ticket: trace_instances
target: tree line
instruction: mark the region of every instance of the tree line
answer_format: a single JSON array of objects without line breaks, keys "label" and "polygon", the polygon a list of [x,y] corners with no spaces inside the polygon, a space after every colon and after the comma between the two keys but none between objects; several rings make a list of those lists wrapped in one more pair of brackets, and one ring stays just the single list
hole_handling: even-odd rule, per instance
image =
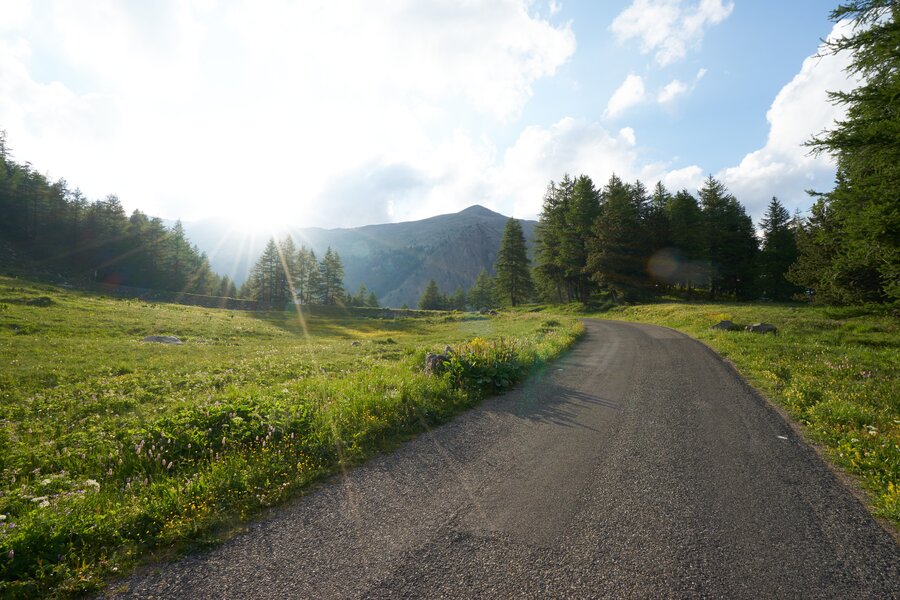
[{"label": "tree line", "polygon": [[239,291],[240,297],[255,300],[265,305],[280,306],[290,303],[310,305],[314,304],[375,307],[379,306],[377,296],[362,283],[354,295],[344,291],[344,268],[339,254],[329,247],[320,261],[314,251],[301,245],[298,249],[290,236],[286,236],[281,240],[270,239],[259,258],[252,267],[248,278]]},{"label": "tree line", "polygon": [[236,295],[235,286],[228,277],[220,277],[211,270],[206,255],[188,241],[181,223],[168,227],[158,218],[148,216],[136,210],[128,217],[117,195],[109,195],[102,199],[89,201],[78,188],[71,189],[64,178],[52,182],[28,163],[20,164],[12,159],[5,132],[0,131],[0,240],[4,245],[5,262],[13,263],[13,253],[29,269],[97,282],[191,293],[232,297]]},{"label": "tree line", "polygon": [[599,292],[607,293],[611,300],[631,302],[663,294],[679,293],[690,298],[700,293],[709,298],[749,299],[763,296],[773,299],[788,299],[801,289],[789,281],[786,272],[797,256],[796,237],[800,221],[790,215],[777,198],[773,198],[760,225],[763,237],[758,240],[755,227],[742,204],[717,180],[709,175],[695,196],[685,189],[673,194],[658,182],[651,192],[640,180],[628,184],[614,174],[601,189],[586,174],[573,178],[566,174],[558,183],[551,181],[545,194],[535,240],[535,282],[541,299],[558,302],[586,302]]}]

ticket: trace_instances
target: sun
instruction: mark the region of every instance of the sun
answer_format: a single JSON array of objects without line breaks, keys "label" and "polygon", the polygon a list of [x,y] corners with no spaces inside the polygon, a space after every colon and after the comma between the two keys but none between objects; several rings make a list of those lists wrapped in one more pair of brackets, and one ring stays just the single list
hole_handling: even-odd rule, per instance
[{"label": "sun", "polygon": [[254,207],[248,207],[244,206],[239,209],[230,211],[223,216],[231,231],[238,233],[255,236],[275,237],[287,227],[283,216],[274,211],[262,204]]}]

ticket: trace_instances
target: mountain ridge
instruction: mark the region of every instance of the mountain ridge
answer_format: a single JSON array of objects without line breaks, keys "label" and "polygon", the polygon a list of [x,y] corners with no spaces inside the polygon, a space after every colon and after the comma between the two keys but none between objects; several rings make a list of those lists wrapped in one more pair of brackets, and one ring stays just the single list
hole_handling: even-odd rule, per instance
[{"label": "mountain ridge", "polygon": [[[382,305],[396,307],[404,305],[415,306],[428,281],[433,278],[444,292],[451,293],[460,287],[469,289],[483,268],[492,273],[504,228],[509,217],[476,204],[456,213],[441,214],[415,221],[374,224],[351,228],[285,227],[273,234],[280,238],[289,233],[296,244],[310,247],[320,258],[329,246],[340,254],[345,270],[345,286],[348,292],[354,292],[362,282],[377,295]],[[221,224],[211,220],[183,223],[189,238],[206,252],[214,270],[241,284],[272,234],[261,236],[230,231],[223,234]],[[520,219],[529,247],[532,241],[536,221]]]}]

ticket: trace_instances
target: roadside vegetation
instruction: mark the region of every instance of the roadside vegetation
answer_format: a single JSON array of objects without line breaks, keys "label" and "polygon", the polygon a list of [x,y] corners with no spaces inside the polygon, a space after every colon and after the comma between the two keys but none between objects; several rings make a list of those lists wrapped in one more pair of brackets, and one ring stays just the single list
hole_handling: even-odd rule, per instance
[{"label": "roadside vegetation", "polygon": [[[296,312],[244,312],[106,298],[0,277],[0,482],[0,596],[63,595],[90,590],[147,555],[160,556],[216,539],[246,517],[302,490],[312,482],[444,421],[488,394],[509,387],[539,365],[561,354],[581,333],[576,319],[532,314],[490,316],[470,314],[317,307],[302,322]],[[423,374],[426,352],[442,352],[447,344],[453,349],[441,375]],[[141,342],[144,335],[178,335],[182,346]]]},{"label": "roadside vegetation", "polygon": [[[900,396],[897,391],[900,380],[900,321],[896,310],[883,306],[861,307],[813,307],[804,305],[681,303],[677,304],[653,304],[614,308],[595,317],[645,322],[672,327],[704,342],[730,361],[752,384],[785,409],[795,421],[802,424],[810,439],[820,445],[832,462],[856,476],[870,495],[874,513],[900,527]],[[776,325],[778,335],[712,330],[711,326],[721,320],[730,320],[742,326],[762,321]]]}]

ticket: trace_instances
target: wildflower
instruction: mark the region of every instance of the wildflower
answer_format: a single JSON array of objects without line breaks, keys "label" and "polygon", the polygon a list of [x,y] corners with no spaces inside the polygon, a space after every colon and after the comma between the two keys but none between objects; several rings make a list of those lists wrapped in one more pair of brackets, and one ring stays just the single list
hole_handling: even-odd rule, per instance
[{"label": "wildflower", "polygon": [[94,488],[95,491],[99,491],[100,487],[100,485],[96,480],[92,479],[87,479],[84,485]]},{"label": "wildflower", "polygon": [[3,514],[0,514],[0,522],[5,522],[7,518],[7,515]]},{"label": "wildflower", "polygon": [[13,560],[15,555],[15,551],[12,549],[11,549],[8,554],[8,556],[9,560]]},{"label": "wildflower", "polygon": [[37,497],[31,498],[32,503],[41,503],[47,500],[47,496],[41,496]]},{"label": "wildflower", "polygon": [[43,500],[39,505],[38,504],[39,508],[44,508],[48,507],[50,503],[49,502],[48,500]]},{"label": "wildflower", "polygon": [[51,482],[52,481],[48,478],[46,478],[41,481],[41,485],[43,485],[45,486],[50,484]]}]

